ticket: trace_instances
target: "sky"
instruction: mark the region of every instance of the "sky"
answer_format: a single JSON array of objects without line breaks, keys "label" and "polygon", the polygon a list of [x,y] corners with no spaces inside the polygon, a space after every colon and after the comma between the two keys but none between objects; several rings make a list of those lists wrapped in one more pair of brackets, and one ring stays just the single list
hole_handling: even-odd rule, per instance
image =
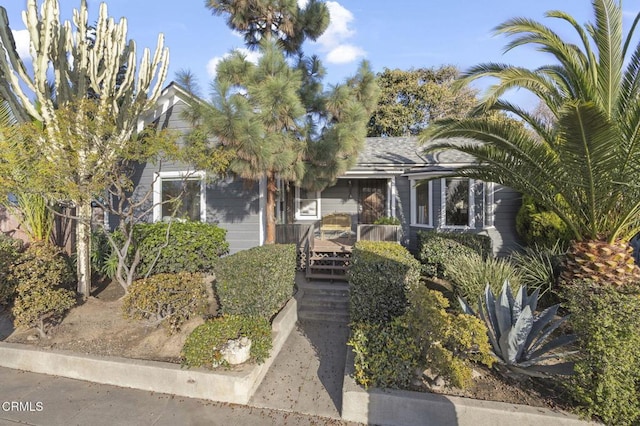
[{"label": "sky", "polygon": [[[381,72],[386,68],[407,70],[412,68],[435,67],[451,64],[463,71],[474,65],[486,62],[501,62],[532,68],[551,62],[548,57],[528,46],[505,53],[504,49],[507,39],[502,36],[494,36],[492,28],[512,17],[526,17],[540,21],[553,28],[562,36],[575,40],[575,31],[557,20],[543,17],[546,11],[557,9],[566,11],[583,24],[593,20],[591,2],[587,0],[413,0],[392,2],[379,0],[341,0],[327,2],[331,16],[331,24],[323,36],[314,42],[307,41],[304,47],[305,53],[318,55],[327,69],[326,84],[337,84],[354,74],[362,60],[368,60],[374,72]],[[167,83],[175,79],[179,70],[190,70],[197,78],[201,87],[206,88],[215,74],[215,65],[233,49],[244,48],[242,38],[226,26],[224,17],[214,16],[204,5],[204,0],[169,1],[165,0],[106,0],[109,15],[118,20],[124,16],[128,22],[128,37],[135,40],[140,51],[144,46],[155,50],[158,34],[163,33],[170,52],[170,65]],[[0,5],[6,8],[21,56],[28,62],[28,35],[21,17],[21,11],[25,8],[26,0],[0,0]],[[640,0],[623,2],[624,20],[627,30],[640,9]],[[62,19],[70,19],[72,9],[79,7],[81,0],[60,0]],[[89,0],[90,21],[96,21],[99,0]],[[531,102],[525,95],[514,94],[515,100],[522,103]],[[490,82],[475,83],[481,92]],[[255,58],[255,52],[248,52],[248,58]]]}]

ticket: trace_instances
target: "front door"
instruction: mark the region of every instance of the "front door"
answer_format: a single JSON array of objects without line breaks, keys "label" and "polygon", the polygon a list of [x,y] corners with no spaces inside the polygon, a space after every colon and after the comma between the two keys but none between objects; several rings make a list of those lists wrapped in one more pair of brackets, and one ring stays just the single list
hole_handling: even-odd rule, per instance
[{"label": "front door", "polygon": [[360,204],[359,223],[364,224],[371,224],[381,217],[385,216],[386,212],[386,202],[387,180],[383,179],[368,179],[360,181],[359,196]]}]

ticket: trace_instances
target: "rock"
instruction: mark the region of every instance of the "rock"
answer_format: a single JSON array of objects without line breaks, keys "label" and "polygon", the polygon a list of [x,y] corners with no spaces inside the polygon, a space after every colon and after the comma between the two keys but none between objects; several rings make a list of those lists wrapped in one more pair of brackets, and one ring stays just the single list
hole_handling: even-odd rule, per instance
[{"label": "rock", "polygon": [[26,337],[27,342],[28,341],[30,341],[30,342],[39,340],[39,339],[38,335],[34,334],[31,334]]},{"label": "rock", "polygon": [[240,337],[242,338],[227,341],[220,351],[224,360],[229,364],[232,365],[240,364],[246,362],[250,357],[251,340],[246,337]]}]

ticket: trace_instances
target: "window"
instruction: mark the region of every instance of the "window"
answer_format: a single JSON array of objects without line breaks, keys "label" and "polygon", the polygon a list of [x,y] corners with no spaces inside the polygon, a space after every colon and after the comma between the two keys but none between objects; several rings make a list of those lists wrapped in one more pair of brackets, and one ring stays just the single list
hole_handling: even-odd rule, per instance
[{"label": "window", "polygon": [[433,227],[432,214],[432,182],[417,182],[413,179],[412,184],[412,222],[411,220],[412,225],[428,227]]},{"label": "window", "polygon": [[296,187],[296,219],[306,220],[304,219],[313,220],[319,220],[321,216],[320,207],[320,191],[311,191],[301,188]]},{"label": "window", "polygon": [[447,227],[460,228],[473,227],[473,214],[473,194],[472,190],[473,186],[473,181],[465,178],[447,178],[441,180],[442,190],[443,227]]},{"label": "window", "polygon": [[206,205],[206,194],[204,180],[205,175],[204,172],[160,172],[154,184],[154,221],[162,220],[166,221],[172,218],[195,221],[205,221]]}]

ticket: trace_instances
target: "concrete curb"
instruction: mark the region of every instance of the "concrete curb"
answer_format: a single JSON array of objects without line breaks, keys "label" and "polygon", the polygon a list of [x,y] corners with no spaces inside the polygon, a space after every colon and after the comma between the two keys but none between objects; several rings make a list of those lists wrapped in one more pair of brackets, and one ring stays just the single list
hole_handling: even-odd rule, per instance
[{"label": "concrete curb", "polygon": [[347,353],[343,386],[342,416],[344,420],[368,424],[391,425],[454,426],[529,426],[548,425],[573,426],[595,424],[583,421],[570,413],[528,406],[425,393],[385,389],[376,389],[364,390],[352,377],[354,370],[354,353],[349,349]]},{"label": "concrete curb", "polygon": [[270,356],[262,365],[242,365],[237,370],[223,371],[213,371],[202,369],[184,369],[175,364],[160,362],[76,354],[66,351],[43,351],[19,344],[0,343],[0,366],[9,368],[82,380],[86,381],[188,397],[231,403],[246,404],[258,387],[296,324],[297,318],[297,302],[292,298],[280,312],[272,322],[273,347]]}]

